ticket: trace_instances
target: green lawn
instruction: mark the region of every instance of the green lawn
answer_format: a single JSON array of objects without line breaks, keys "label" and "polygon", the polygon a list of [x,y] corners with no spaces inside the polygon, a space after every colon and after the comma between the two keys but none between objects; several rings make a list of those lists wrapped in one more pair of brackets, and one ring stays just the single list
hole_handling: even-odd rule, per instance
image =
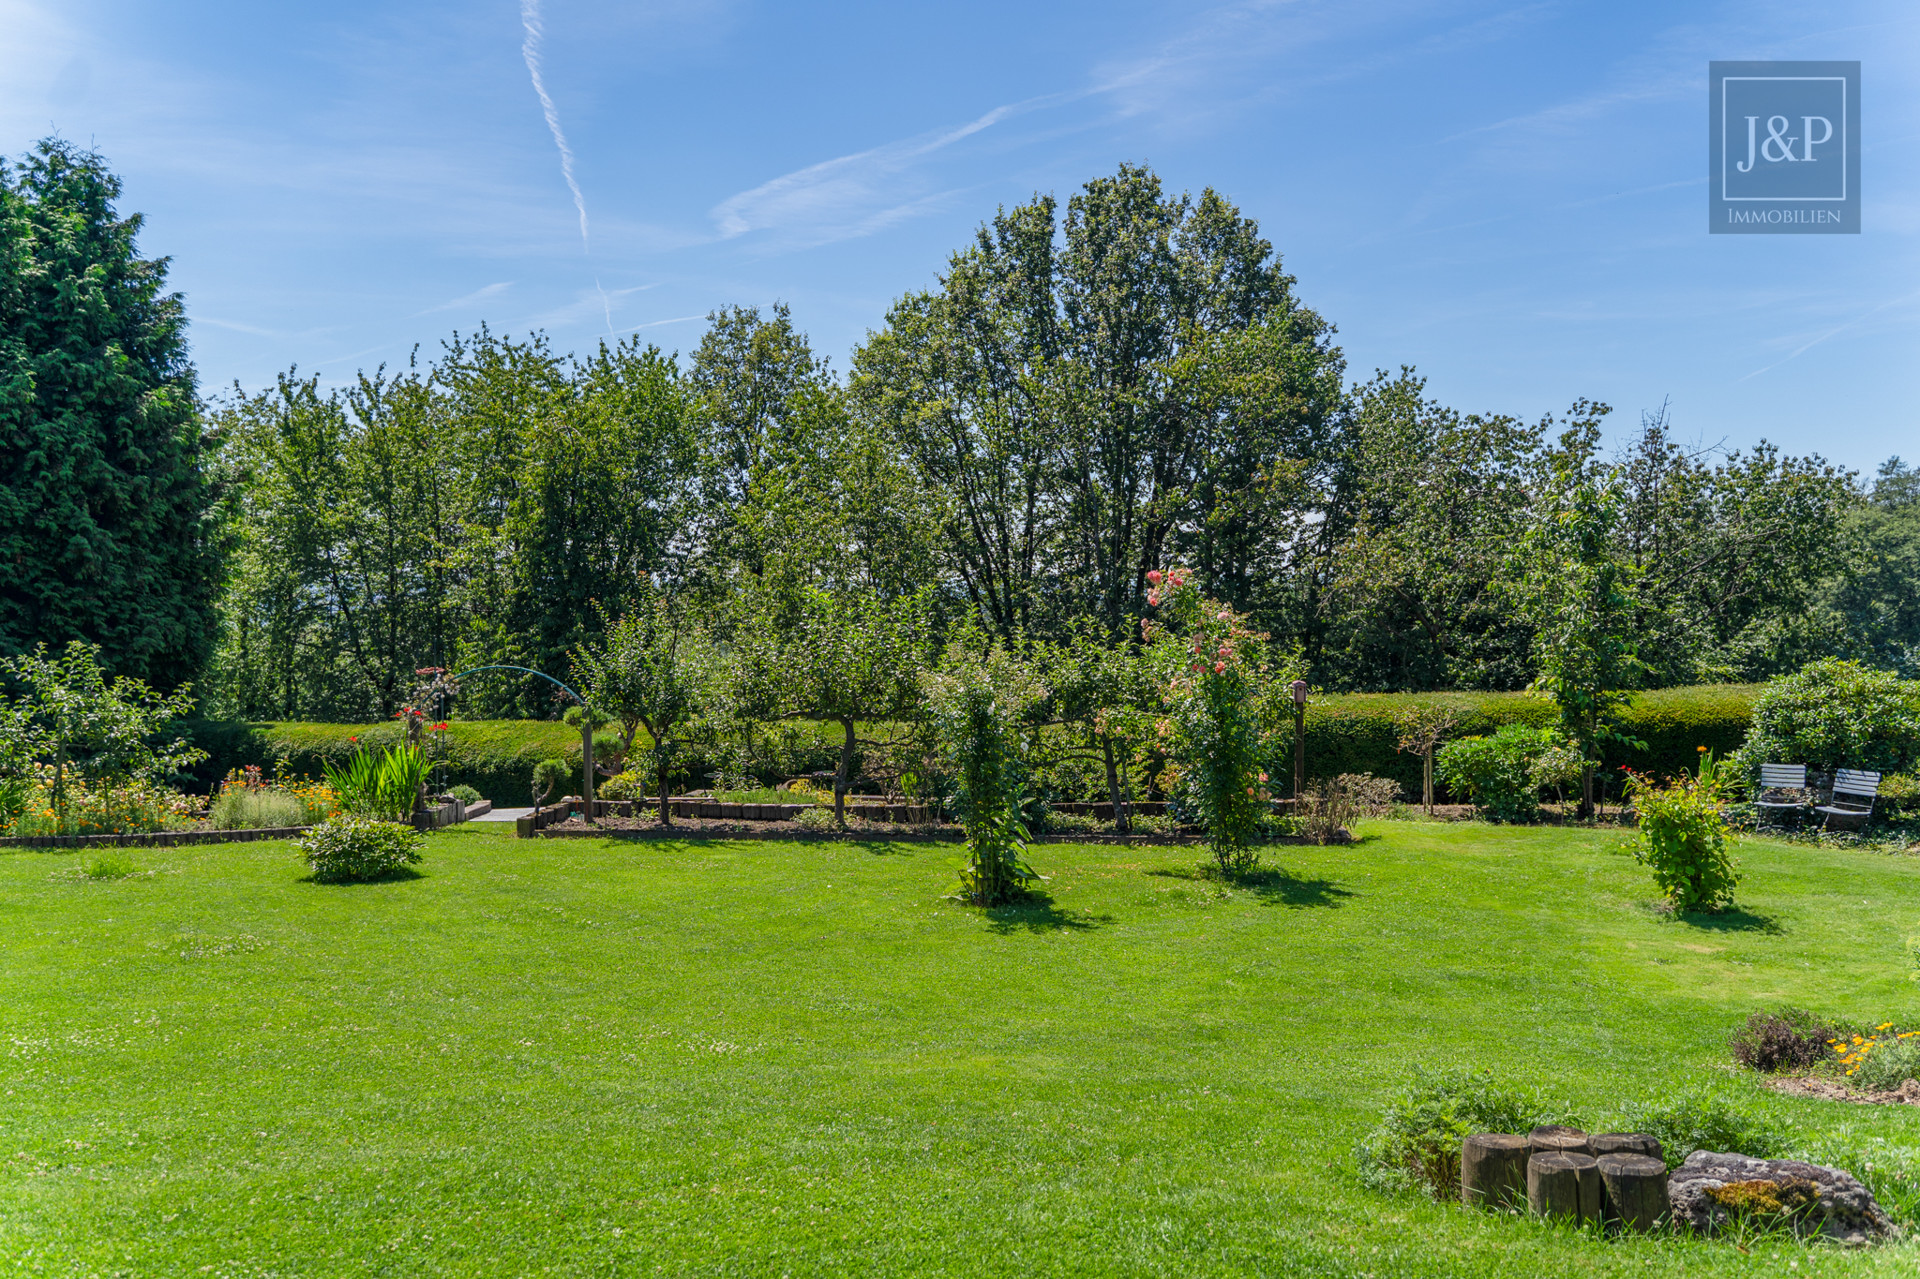
[{"label": "green lawn", "polygon": [[[1667,1240],[1614,1242],[1363,1189],[1349,1151],[1413,1063],[1489,1065],[1515,1085],[1547,1084],[1584,1108],[1710,1082],[1747,1089],[1726,1067],[1725,1035],[1749,1009],[1789,1001],[1864,1020],[1916,1011],[1903,939],[1916,929],[1920,860],[1747,842],[1741,916],[1712,929],[1656,917],[1619,833],[1377,823],[1362,846],[1270,852],[1294,877],[1257,892],[1183,878],[1197,849],[1038,847],[1053,907],[987,917],[947,901],[958,853],[952,846],[514,842],[497,826],[434,836],[420,878],[374,886],[315,886],[285,843],[132,851],[152,878],[86,883],[61,876],[78,858],[16,849],[0,855],[0,1045],[6,1048],[0,1274],[317,1275],[1353,1274],[1912,1274],[1920,1244],[1872,1253]],[[1763,1095],[1756,1102],[1813,1133],[1845,1127],[1912,1141],[1920,1119],[1911,1108],[1860,1109]]]}]

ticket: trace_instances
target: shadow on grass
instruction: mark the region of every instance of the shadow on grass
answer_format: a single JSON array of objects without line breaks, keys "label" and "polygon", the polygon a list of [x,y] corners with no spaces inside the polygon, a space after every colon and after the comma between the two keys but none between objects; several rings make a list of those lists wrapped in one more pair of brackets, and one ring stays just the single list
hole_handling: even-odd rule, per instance
[{"label": "shadow on grass", "polygon": [[1060,909],[1049,895],[1042,893],[1028,893],[1017,900],[985,909],[984,913],[993,932],[1003,935],[1018,932],[1045,932],[1058,930],[1087,931],[1115,922],[1109,915],[1075,914]]},{"label": "shadow on grass", "polygon": [[1215,884],[1248,891],[1264,903],[1299,908],[1325,907],[1336,908],[1345,900],[1358,895],[1333,880],[1303,877],[1279,868],[1262,868],[1232,876],[1223,876],[1210,865],[1192,869],[1156,869],[1145,872],[1151,876]]},{"label": "shadow on grass", "polygon": [[1782,935],[1787,931],[1776,916],[1757,913],[1736,906],[1716,913],[1671,913],[1668,917],[1686,926],[1712,932],[1754,932],[1771,935]]},{"label": "shadow on grass", "polygon": [[298,882],[333,888],[348,888],[413,881],[427,877],[422,872],[409,868],[403,868],[380,876],[366,879],[323,879],[311,874],[301,877]]}]

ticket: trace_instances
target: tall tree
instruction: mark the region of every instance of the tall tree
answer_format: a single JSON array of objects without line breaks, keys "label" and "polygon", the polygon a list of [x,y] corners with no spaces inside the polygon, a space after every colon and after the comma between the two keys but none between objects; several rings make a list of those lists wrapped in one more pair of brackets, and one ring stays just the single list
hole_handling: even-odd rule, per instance
[{"label": "tall tree", "polygon": [[1544,428],[1501,415],[1463,415],[1424,396],[1424,381],[1407,368],[1392,378],[1383,373],[1357,391],[1342,460],[1320,534],[1327,623],[1324,633],[1310,635],[1309,655],[1329,685],[1371,691],[1521,687],[1531,677],[1526,626],[1513,613],[1499,590],[1515,539],[1526,529]]},{"label": "tall tree", "polygon": [[115,212],[122,186],[98,155],[49,139],[16,167],[0,166],[0,565],[0,652],[23,653],[42,641],[59,648],[75,638],[97,643],[107,668],[169,689],[185,682],[203,665],[215,642],[214,602],[221,571],[221,543],[213,516],[216,495],[199,421],[181,295],[165,292],[168,260],[140,258],[136,243],[143,219]]},{"label": "tall tree", "polygon": [[1824,577],[1854,558],[1845,535],[1846,517],[1857,504],[1851,474],[1817,456],[1790,458],[1763,440],[1750,452],[1732,451],[1709,463],[1715,449],[1683,447],[1675,441],[1664,409],[1644,416],[1640,437],[1615,467],[1622,495],[1619,552],[1636,579],[1634,629],[1648,682],[1655,686],[1762,676],[1797,665],[1794,639]]},{"label": "tall tree", "polygon": [[1063,218],[1049,196],[998,215],[952,263],[938,291],[907,296],[891,310],[886,328],[857,352],[851,389],[860,412],[883,424],[928,486],[947,493],[946,538],[952,569],[987,623],[1002,635],[1058,632],[1073,617],[1093,617],[1114,641],[1128,633],[1150,569],[1175,548],[1204,559],[1223,592],[1242,601],[1285,572],[1263,550],[1290,543],[1302,475],[1319,462],[1341,401],[1341,359],[1326,321],[1294,300],[1293,283],[1254,224],[1215,192],[1171,198],[1145,167],[1124,166],[1071,197]]}]

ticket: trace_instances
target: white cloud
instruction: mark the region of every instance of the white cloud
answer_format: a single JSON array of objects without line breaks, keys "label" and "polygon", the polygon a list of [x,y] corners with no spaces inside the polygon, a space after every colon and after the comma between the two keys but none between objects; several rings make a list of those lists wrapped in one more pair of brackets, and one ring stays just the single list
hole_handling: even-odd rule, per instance
[{"label": "white cloud", "polygon": [[513,281],[491,283],[472,292],[413,313],[406,318],[414,318],[446,311],[461,309],[497,296],[512,286]]},{"label": "white cloud", "polygon": [[776,231],[783,241],[800,248],[869,234],[939,203],[949,193],[911,194],[911,189],[922,181],[912,171],[929,157],[1034,105],[1030,102],[998,106],[966,124],[913,137],[807,166],[735,195],[715,206],[710,214],[722,238],[732,238],[758,231]]}]

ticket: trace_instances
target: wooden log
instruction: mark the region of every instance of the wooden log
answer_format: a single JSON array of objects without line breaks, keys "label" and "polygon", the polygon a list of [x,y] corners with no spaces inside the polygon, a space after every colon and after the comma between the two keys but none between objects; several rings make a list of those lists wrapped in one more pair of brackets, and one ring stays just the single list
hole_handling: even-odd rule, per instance
[{"label": "wooden log", "polygon": [[1526,1203],[1530,1152],[1528,1137],[1509,1134],[1477,1134],[1466,1137],[1462,1147],[1461,1170],[1462,1175],[1461,1196],[1464,1205],[1492,1208],[1519,1208]]},{"label": "wooden log", "polygon": [[1603,1188],[1605,1218],[1619,1223],[1624,1230],[1653,1231],[1670,1219],[1671,1213],[1666,1165],[1663,1159],[1643,1154],[1612,1153],[1598,1156],[1596,1163]]},{"label": "wooden log", "polygon": [[1589,1155],[1554,1151],[1532,1153],[1527,1165],[1527,1193],[1529,1209],[1536,1215],[1551,1218],[1565,1218],[1575,1222],[1600,1221],[1602,1186],[1596,1161]]},{"label": "wooden log", "polygon": [[1547,1125],[1534,1128],[1529,1134],[1531,1149],[1537,1153],[1570,1153],[1592,1155],[1588,1136],[1584,1131],[1561,1125]]},{"label": "wooden log", "polygon": [[1640,1133],[1593,1134],[1589,1139],[1590,1153],[1597,1157],[1609,1154],[1629,1154],[1662,1157],[1663,1151],[1658,1139],[1648,1134]]}]

